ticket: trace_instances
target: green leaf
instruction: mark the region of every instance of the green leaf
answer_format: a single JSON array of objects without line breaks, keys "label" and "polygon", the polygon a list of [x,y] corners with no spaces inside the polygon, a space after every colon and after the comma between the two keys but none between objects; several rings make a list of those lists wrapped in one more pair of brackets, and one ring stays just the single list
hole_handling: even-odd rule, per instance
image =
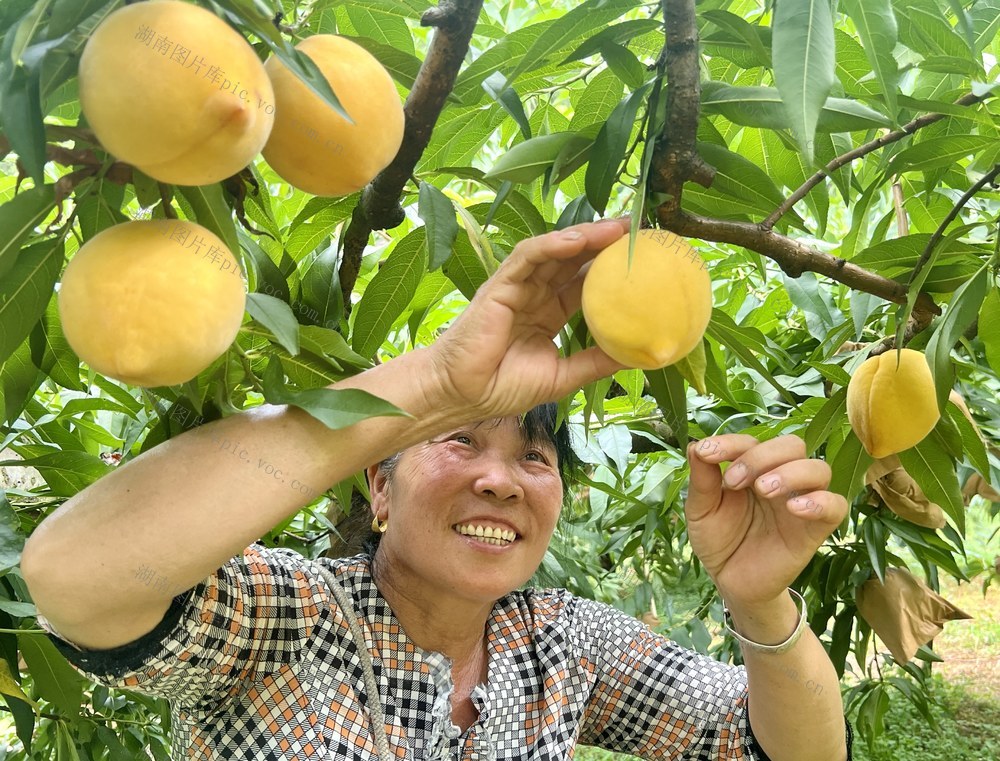
[{"label": "green leaf", "polygon": [[869,557],[872,568],[881,583],[885,582],[887,532],[885,526],[876,515],[869,515],[861,525],[861,536]]},{"label": "green leaf", "polygon": [[700,341],[690,353],[673,364],[682,377],[702,395],[706,395],[707,391],[705,379],[707,363],[704,341]]},{"label": "green leaf", "polygon": [[[23,701],[31,706],[35,712],[40,714],[40,708],[37,703],[25,694],[11,672],[11,668],[6,658],[0,658],[0,693]],[[30,734],[29,732],[28,742],[24,743],[26,747],[30,747]]]},{"label": "green leaf", "polygon": [[915,480],[929,500],[941,506],[945,513],[950,516],[962,534],[965,530],[965,508],[954,462],[937,439],[932,436],[928,436],[914,447],[897,454],[906,472]]},{"label": "green leaf", "polygon": [[[56,383],[73,391],[85,391],[86,387],[80,377],[80,361],[66,339],[61,322],[57,298],[50,298],[43,319],[38,322],[32,331],[29,341],[31,347],[33,363]],[[68,405],[79,400],[71,400]]]},{"label": "green leaf", "polygon": [[710,9],[699,13],[700,17],[716,25],[734,38],[745,43],[752,54],[757,66],[771,66],[772,54],[769,46],[765,46],[762,36],[765,30],[758,26],[749,23],[741,17],[728,11]]},{"label": "green leaf", "polygon": [[9,140],[11,147],[18,155],[36,186],[42,186],[44,182],[45,148],[46,142],[41,104],[39,71],[29,72],[22,66],[16,66],[12,75],[3,84],[0,93],[0,126]]},{"label": "green leaf", "polygon": [[895,174],[910,171],[926,171],[955,165],[959,160],[982,151],[997,144],[995,136],[973,135],[951,135],[946,137],[926,139],[905,149],[893,157],[886,171],[890,174]]},{"label": "green leaf", "polygon": [[843,495],[851,503],[864,487],[864,477],[867,470],[874,460],[866,451],[855,433],[851,430],[830,464],[832,476],[828,491]]},{"label": "green leaf", "polygon": [[725,148],[708,143],[698,142],[697,150],[701,157],[717,170],[711,189],[751,203],[762,211],[768,213],[784,201],[784,196],[772,179],[765,171],[746,158]]},{"label": "green leaf", "polygon": [[990,473],[988,455],[984,442],[975,425],[967,418],[958,405],[949,399],[945,413],[958,430],[962,444],[962,449],[972,466],[989,481]]},{"label": "green leaf", "polygon": [[0,572],[6,573],[9,569],[19,565],[25,542],[25,537],[21,532],[18,518],[8,501],[5,492],[0,488]]},{"label": "green leaf", "polygon": [[835,427],[841,424],[846,418],[846,387],[839,389],[825,401],[822,407],[808,424],[804,437],[807,454],[811,456],[823,444],[828,440]]},{"label": "green leaf", "polygon": [[988,292],[984,299],[979,315],[978,328],[978,334],[984,345],[987,362],[996,374],[1000,375],[1000,289],[995,284]]},{"label": "green leaf", "polygon": [[600,216],[605,213],[612,189],[618,177],[621,164],[626,154],[635,124],[639,106],[644,100],[653,83],[647,83],[621,101],[601,128],[592,149],[585,177],[585,186],[588,201]]},{"label": "green leaf", "polygon": [[[306,273],[302,276],[301,291],[302,300],[309,309],[308,313],[316,324],[334,330],[338,327],[344,314],[344,300],[339,278],[340,257],[336,243],[332,243],[328,247],[314,256]],[[300,337],[304,340],[300,330]]]},{"label": "green leaf", "polygon": [[272,296],[259,293],[247,293],[246,310],[253,319],[269,330],[281,346],[293,356],[299,354],[299,324],[290,306],[286,303]]},{"label": "green leaf", "polygon": [[551,166],[565,146],[572,140],[582,136],[572,132],[562,132],[536,137],[518,144],[504,153],[484,176],[488,179],[497,179],[520,183],[527,183],[542,175]]},{"label": "green leaf", "polygon": [[100,23],[123,4],[124,0],[87,0],[82,3],[77,0],[56,0],[48,30],[49,38],[61,37],[62,41],[46,53],[41,69],[41,97],[45,102],[65,83],[76,74],[80,55],[87,41]]},{"label": "green leaf", "polygon": [[289,70],[293,73],[311,90],[350,124],[355,123],[344,109],[329,83],[317,66],[308,56],[295,49],[290,43],[284,39],[273,22],[273,16],[265,12],[257,5],[244,3],[237,0],[211,0],[214,4],[223,10],[221,15],[241,27],[248,28],[265,43]]},{"label": "green leaf", "polygon": [[520,97],[513,87],[505,86],[506,79],[501,72],[495,72],[482,82],[482,86],[490,95],[517,123],[525,140],[530,140],[532,136],[531,128]]},{"label": "green leaf", "polygon": [[444,272],[466,298],[471,300],[480,286],[488,279],[489,275],[482,260],[476,252],[467,235],[459,235],[456,239],[452,256],[443,268]]},{"label": "green leaf", "polygon": [[426,182],[420,182],[418,213],[425,224],[429,263],[428,270],[433,271],[445,264],[451,256],[455,240],[459,230],[452,201],[437,187]]},{"label": "green leaf", "polygon": [[598,54],[605,43],[623,44],[636,37],[662,30],[662,22],[655,19],[633,19],[605,27],[585,41],[568,56],[560,62],[560,66]]},{"label": "green leaf", "polygon": [[707,330],[709,336],[725,346],[745,364],[761,374],[783,398],[794,406],[798,406],[795,398],[783,387],[777,381],[753,351],[768,355],[767,346],[760,340],[760,332],[740,326],[725,312],[717,308],[712,311],[712,317]]},{"label": "green leaf", "polygon": [[647,70],[631,51],[621,45],[612,42],[608,42],[601,46],[601,54],[608,65],[609,69],[615,73],[619,79],[629,87],[635,89],[641,86],[646,79]]},{"label": "green leaf", "polygon": [[124,186],[99,176],[91,182],[77,188],[75,193],[77,218],[79,222],[81,235],[84,241],[88,240],[104,229],[129,220],[121,211],[124,200]]},{"label": "green leaf", "polygon": [[195,216],[195,221],[211,231],[223,241],[238,261],[241,250],[231,208],[226,201],[221,182],[212,185],[196,186],[177,186],[181,193],[190,204]]},{"label": "green leaf", "polygon": [[95,731],[98,739],[103,747],[107,749],[109,754],[108,761],[132,761],[133,756],[121,742],[116,734],[106,726],[98,724]]},{"label": "green leaf", "polygon": [[424,274],[426,237],[424,228],[418,228],[397,243],[365,289],[360,302],[355,308],[355,316],[351,339],[352,348],[359,354],[367,357],[375,355],[387,337],[394,323],[411,301]]},{"label": "green leaf", "polygon": [[38,470],[53,495],[70,498],[109,472],[110,468],[98,457],[84,452],[72,451],[61,451],[21,460],[0,461],[0,466],[31,466]]},{"label": "green leaf", "polygon": [[12,64],[17,65],[21,62],[22,56],[45,22],[47,9],[52,0],[39,0],[25,15],[14,30],[11,41],[10,58]]},{"label": "green leaf", "polygon": [[1000,0],[978,0],[973,8],[971,13],[974,36],[974,52],[977,57],[993,43],[1000,28]]},{"label": "green leaf", "polygon": [[24,242],[37,226],[45,219],[55,206],[53,185],[44,185],[21,192],[6,203],[0,206],[0,280],[6,279],[10,270],[18,259],[17,254]]},{"label": "green leaf", "polygon": [[64,249],[61,239],[56,238],[36,243],[21,250],[14,265],[0,282],[0,362],[9,357],[29,334],[32,328],[44,313],[51,298],[64,261]]},{"label": "green leaf", "polygon": [[925,352],[934,376],[937,393],[938,408],[943,410],[953,384],[951,354],[952,349],[978,314],[985,298],[988,285],[987,269],[984,265],[975,276],[956,290],[944,315],[927,345]]},{"label": "green leaf", "polygon": [[880,86],[889,112],[894,117],[898,113],[897,94],[899,75],[897,62],[893,54],[898,38],[898,28],[890,0],[843,0],[843,7],[854,23],[873,71]]},{"label": "green leaf", "polygon": [[61,711],[69,716],[75,716],[79,714],[85,680],[58,651],[55,646],[47,637],[27,634],[17,634],[18,645],[38,693],[43,698],[58,707]]},{"label": "green leaf", "polygon": [[285,404],[299,407],[332,429],[344,428],[371,417],[388,416],[412,417],[409,414],[390,403],[365,391],[358,389],[334,389],[318,388],[296,391],[289,389],[284,383],[280,360],[276,357],[271,357],[263,375],[264,395],[269,404]]},{"label": "green leaf", "polygon": [[651,394],[664,414],[667,425],[673,430],[677,438],[680,449],[685,449],[688,441],[687,422],[688,414],[684,380],[678,369],[672,366],[668,366],[657,370],[643,372],[649,384],[649,389]]},{"label": "green leaf", "polygon": [[775,83],[786,109],[791,127],[808,164],[812,164],[814,152],[816,127],[822,109],[835,81],[835,56],[833,20],[828,0],[781,0],[776,6],[773,23],[772,54]]},{"label": "green leaf", "polygon": [[18,417],[24,407],[45,378],[44,374],[32,363],[29,342],[24,342],[9,358],[0,361],[0,422],[13,423]]},{"label": "green leaf", "polygon": [[518,76],[539,66],[544,61],[595,29],[600,29],[634,8],[634,0],[586,0],[554,20],[534,42],[506,79],[508,84],[513,83]]},{"label": "green leaf", "polygon": [[[736,124],[777,130],[791,127],[780,96],[776,88],[760,86],[733,86],[719,82],[707,82],[702,84],[702,108],[706,114],[720,114]],[[891,126],[891,121],[883,114],[853,100],[831,97],[823,105],[816,127],[819,132],[844,132]]]}]

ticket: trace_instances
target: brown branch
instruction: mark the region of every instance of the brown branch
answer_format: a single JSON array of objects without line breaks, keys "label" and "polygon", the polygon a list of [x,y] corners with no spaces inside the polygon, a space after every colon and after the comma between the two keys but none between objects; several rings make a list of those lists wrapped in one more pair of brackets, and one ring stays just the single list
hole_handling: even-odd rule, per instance
[{"label": "brown branch", "polygon": [[[771,225],[707,218],[684,211],[681,207],[681,193],[685,180],[705,180],[704,163],[696,155],[696,139],[700,108],[698,41],[694,0],[662,0],[665,14],[667,43],[665,55],[669,109],[662,133],[654,149],[649,189],[666,195],[667,199],[656,208],[658,225],[680,235],[742,246],[772,259],[791,277],[797,277],[806,271],[812,271],[861,291],[869,293],[895,303],[906,304],[907,288],[905,284],[869,272],[841,258],[830,255],[774,231]],[[941,311],[928,294],[920,293],[913,310],[915,324],[922,324]],[[922,122],[915,120],[904,129],[918,129]],[[941,117],[936,114],[921,118],[929,123]],[[848,161],[851,153],[834,160]],[[880,143],[892,142],[884,135]]]},{"label": "brown branch", "polygon": [[915,278],[917,274],[930,258],[935,248],[943,236],[947,228],[957,217],[961,211],[976,194],[988,184],[995,184],[995,180],[1000,176],[1000,164],[996,164],[991,170],[984,175],[964,193],[932,235],[924,249],[919,260],[911,272],[910,283]]},{"label": "brown branch", "polygon": [[405,125],[403,141],[395,159],[364,190],[344,236],[344,253],[339,272],[340,283],[344,296],[345,309],[349,309],[350,299],[358,274],[364,249],[373,230],[394,228],[406,219],[400,201],[403,189],[430,140],[433,128],[455,83],[459,71],[469,48],[469,44],[484,0],[440,0],[439,5],[426,11],[421,20],[421,25],[436,27],[426,58],[423,62],[404,105]]},{"label": "brown branch", "polygon": [[[812,271],[861,291],[873,294],[891,302],[905,304],[907,299],[907,285],[870,272],[846,260],[820,251],[801,242],[751,223],[706,218],[683,211],[666,212],[662,206],[657,209],[659,225],[680,235],[711,241],[728,243],[744,247],[771,258],[791,277],[797,277],[806,271]],[[940,314],[941,310],[926,293],[920,293],[913,313],[925,312],[931,315]]]},{"label": "brown branch", "polygon": [[663,203],[669,212],[680,211],[684,181],[690,179],[708,188],[714,177],[714,169],[706,164],[697,153],[696,141],[700,109],[699,39],[695,11],[695,0],[662,0],[667,43],[662,54],[668,74],[668,84],[666,96],[667,112],[662,134],[654,149],[650,177],[650,190],[669,196]]},{"label": "brown branch", "polygon": [[[930,324],[932,320],[932,315],[924,310],[918,313],[915,308],[904,329],[903,342],[904,346],[910,342],[916,335],[926,329]],[[879,355],[895,349],[896,345],[895,335],[889,335],[882,339],[872,347],[868,354],[869,357]]]},{"label": "brown branch", "polygon": [[[899,129],[885,134],[876,139],[862,145],[833,159],[822,169],[818,171],[796,190],[773,212],[760,224],[766,229],[771,229],[782,216],[789,211],[815,187],[833,172],[854,160],[910,135],[922,128],[943,119],[947,114],[934,112],[915,118]],[[953,105],[968,106],[984,101],[988,95],[979,96],[969,93],[955,101]]]}]

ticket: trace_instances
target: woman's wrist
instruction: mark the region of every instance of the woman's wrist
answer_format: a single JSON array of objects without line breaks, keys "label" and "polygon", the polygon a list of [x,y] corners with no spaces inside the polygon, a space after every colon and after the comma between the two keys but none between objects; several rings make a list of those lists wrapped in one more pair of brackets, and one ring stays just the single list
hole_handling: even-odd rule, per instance
[{"label": "woman's wrist", "polygon": [[799,622],[799,609],[789,592],[785,591],[772,600],[758,601],[747,603],[725,599],[733,627],[746,639],[764,645],[774,645],[784,642],[795,630]]}]

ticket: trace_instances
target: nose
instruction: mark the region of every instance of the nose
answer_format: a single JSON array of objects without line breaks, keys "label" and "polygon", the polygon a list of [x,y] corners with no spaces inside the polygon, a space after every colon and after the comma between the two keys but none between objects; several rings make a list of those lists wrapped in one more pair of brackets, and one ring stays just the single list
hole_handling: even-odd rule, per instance
[{"label": "nose", "polygon": [[491,497],[501,501],[520,501],[524,496],[524,489],[519,479],[516,467],[500,457],[492,456],[483,456],[477,465],[479,471],[474,480],[474,490],[478,495]]}]

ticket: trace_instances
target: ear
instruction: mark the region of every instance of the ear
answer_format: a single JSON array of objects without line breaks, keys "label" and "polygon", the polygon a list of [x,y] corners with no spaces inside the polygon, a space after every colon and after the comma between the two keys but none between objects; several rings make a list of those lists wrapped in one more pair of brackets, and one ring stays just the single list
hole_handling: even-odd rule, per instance
[{"label": "ear", "polygon": [[388,480],[385,475],[380,469],[377,463],[367,468],[366,473],[369,486],[371,510],[374,516],[385,516],[388,511]]}]

